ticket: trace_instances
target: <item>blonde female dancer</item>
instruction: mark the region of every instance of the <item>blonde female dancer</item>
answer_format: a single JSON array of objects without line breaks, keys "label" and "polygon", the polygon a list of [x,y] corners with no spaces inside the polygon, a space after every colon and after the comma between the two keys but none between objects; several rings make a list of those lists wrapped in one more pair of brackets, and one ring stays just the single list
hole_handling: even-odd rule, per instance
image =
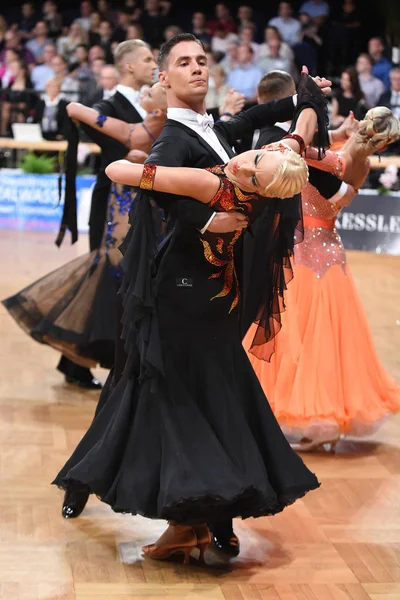
[{"label": "blonde female dancer", "polygon": [[[263,360],[262,352],[254,348],[249,353],[249,357],[278,421],[290,440],[296,440],[291,446],[298,451],[315,450],[328,442],[333,448],[341,434],[361,435],[373,433],[385,417],[400,410],[400,389],[382,366],[377,355],[364,311],[348,265],[343,245],[335,226],[335,219],[341,208],[341,204],[331,204],[309,182],[302,192],[302,200],[305,232],[304,241],[295,247],[294,278],[286,293],[286,309],[282,317],[283,328],[276,340],[276,347],[270,363]],[[382,150],[399,137],[399,122],[385,106],[371,109],[339,153],[328,151],[322,161],[313,160],[312,150],[307,150],[307,164],[334,174],[357,189],[363,185],[369,171],[369,156]],[[251,329],[244,343],[248,349],[253,335]]]}]

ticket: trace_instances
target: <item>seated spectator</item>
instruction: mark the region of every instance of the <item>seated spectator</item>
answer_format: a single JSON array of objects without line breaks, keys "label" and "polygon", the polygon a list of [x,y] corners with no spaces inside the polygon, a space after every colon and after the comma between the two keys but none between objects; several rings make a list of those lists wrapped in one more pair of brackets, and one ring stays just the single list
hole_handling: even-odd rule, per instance
[{"label": "seated spectator", "polygon": [[117,23],[117,15],[115,11],[110,7],[110,3],[106,0],[98,0],[97,5],[97,10],[100,14],[103,21],[109,21],[114,27]]},{"label": "seated spectator", "polygon": [[257,25],[254,21],[253,9],[247,5],[239,5],[237,13],[237,19],[239,27],[238,26],[239,30],[246,26],[251,26],[255,27]]},{"label": "seated spectator", "polygon": [[55,77],[60,84],[61,96],[63,98],[68,102],[76,102],[80,101],[79,86],[79,81],[76,79],[68,75],[68,64],[65,58],[57,54],[52,60],[51,64]]},{"label": "seated spectator", "polygon": [[368,107],[372,108],[378,105],[378,101],[386,89],[382,81],[372,75],[372,67],[373,63],[371,58],[368,54],[364,53],[357,58],[356,68],[358,75],[361,89],[364,95]]},{"label": "seated spectator", "polygon": [[299,12],[308,14],[313,20],[320,20],[321,18],[326,19],[329,15],[329,5],[323,0],[308,0],[302,4],[300,8]]},{"label": "seated spectator", "polygon": [[206,50],[209,50],[211,46],[211,36],[209,31],[206,26],[206,17],[205,13],[201,12],[195,12],[192,17],[192,34],[196,36],[196,38],[200,40]]},{"label": "seated spectator", "polygon": [[35,110],[34,122],[39,123],[41,127],[44,138],[48,140],[61,140],[67,138],[69,123],[69,119],[66,110],[67,102],[61,97],[61,87],[59,81],[55,78],[48,80],[46,87],[46,92],[42,99],[38,103]]},{"label": "seated spectator", "polygon": [[277,28],[281,35],[283,41],[292,46],[293,46],[300,41],[301,24],[298,20],[292,17],[293,11],[291,4],[285,1],[279,3],[278,16],[270,20],[268,24]]},{"label": "seated spectator", "polygon": [[166,11],[166,7],[161,6],[160,0],[146,0],[144,9],[140,18],[140,22],[144,30],[144,37],[147,43],[151,46],[156,46],[164,42],[164,37],[163,37],[165,29],[172,23]]},{"label": "seated spectator", "polygon": [[130,10],[126,8],[117,10],[117,25],[113,33],[112,38],[112,42],[121,43],[127,39],[127,33],[128,27],[131,23],[132,17]]},{"label": "seated spectator", "polygon": [[246,44],[252,46],[253,52],[254,60],[257,60],[259,53],[259,45],[254,41],[255,31],[255,25],[245,25],[240,29],[239,36],[238,45]]},{"label": "seated spectator", "polygon": [[81,26],[83,30],[89,32],[92,24],[91,16],[93,11],[93,6],[91,2],[87,0],[83,0],[80,4],[80,17],[75,21]]},{"label": "seated spectator", "polygon": [[20,59],[12,62],[9,66],[12,73],[13,81],[7,88],[4,100],[1,107],[1,135],[5,135],[9,133],[10,124],[15,122],[22,123],[26,122],[32,116],[32,112],[36,104],[37,96],[33,93],[32,84],[27,67]]},{"label": "seated spectator", "polygon": [[96,45],[98,45],[103,49],[105,56],[107,62],[113,62],[113,55],[111,47],[113,31],[112,25],[107,21],[101,21],[98,31],[98,40]]},{"label": "seated spectator", "polygon": [[91,46],[99,43],[100,36],[99,35],[99,30],[101,19],[100,13],[93,11],[90,16],[90,27],[88,31],[88,42],[89,46]]},{"label": "seated spectator", "polygon": [[87,43],[87,32],[83,29],[79,23],[73,22],[70,27],[67,36],[62,37],[58,39],[57,44],[57,53],[65,57],[69,63],[73,62],[75,53],[77,46]]},{"label": "seated spectator", "polygon": [[209,109],[213,108],[217,108],[223,104],[225,98],[229,91],[229,87],[226,82],[226,74],[222,67],[218,63],[210,68],[209,72],[213,82],[213,86],[209,88],[209,90],[206,96],[206,108]]},{"label": "seated spectator", "polygon": [[22,4],[21,11],[22,18],[20,19],[18,24],[18,28],[21,33],[23,38],[29,39],[30,35],[34,28],[38,20],[36,15],[35,8],[33,2],[26,2]]},{"label": "seated spectator", "polygon": [[132,23],[128,26],[127,31],[127,40],[132,39],[139,39],[144,41],[144,34],[143,27],[138,23]]},{"label": "seated spectator", "polygon": [[238,45],[236,41],[235,41],[228,44],[224,58],[220,61],[220,65],[224,70],[226,74],[229,74],[232,70],[238,66]]},{"label": "seated spectator", "polygon": [[164,41],[166,42],[176,35],[183,32],[183,31],[180,26],[174,25],[170,25],[165,29],[164,34]]},{"label": "seated spectator", "polygon": [[43,55],[43,63],[34,67],[31,73],[31,79],[35,90],[40,92],[44,92],[47,81],[55,76],[52,66],[53,59],[56,55],[56,46],[53,44],[49,44],[44,48]]},{"label": "seated spectator", "polygon": [[361,120],[367,111],[367,107],[363,93],[361,89],[356,69],[353,67],[349,67],[342,72],[340,82],[340,89],[332,99],[332,105],[331,120],[332,126],[337,127],[341,125],[345,119],[352,111],[356,119]]},{"label": "seated spectator", "polygon": [[37,63],[43,62],[43,53],[45,46],[53,43],[48,36],[48,29],[47,24],[43,21],[38,21],[35,26],[32,32],[33,36],[29,41],[27,41],[25,46],[34,56]]},{"label": "seated spectator", "polygon": [[56,39],[61,35],[62,29],[62,16],[58,12],[56,3],[52,0],[46,0],[42,7],[42,20],[47,23],[48,30],[48,34],[51,39]]},{"label": "seated spectator", "polygon": [[238,61],[239,65],[229,73],[228,80],[228,84],[229,88],[233,88],[244,95],[247,102],[255,102],[256,98],[256,91],[258,82],[264,73],[254,63],[253,51],[250,45],[244,45],[244,44],[238,47]]},{"label": "seated spectator", "polygon": [[298,74],[295,68],[293,60],[286,58],[282,58],[281,51],[282,42],[277,38],[272,38],[268,43],[268,54],[266,55],[257,62],[257,65],[262,72],[262,74],[266,74],[271,71],[275,71],[277,70],[289,72],[296,79],[298,78]]},{"label": "seated spectator", "polygon": [[102,100],[106,100],[114,95],[116,91],[116,87],[119,81],[119,74],[117,70],[114,65],[106,65],[101,68],[99,79],[98,82],[98,87],[95,93],[87,104],[89,106],[91,106]]},{"label": "seated spectator", "polygon": [[392,67],[391,61],[387,59],[384,55],[384,50],[385,50],[383,42],[381,38],[377,37],[370,39],[368,43],[368,52],[372,59],[374,63],[372,69],[372,75],[376,77],[381,80],[384,84],[387,91],[390,87],[390,83],[389,74]]},{"label": "seated spectator", "polygon": [[6,50],[3,66],[0,69],[0,87],[4,89],[8,88],[10,84],[14,82],[15,77],[12,69],[10,68],[10,64],[16,61],[21,61],[21,54],[16,50],[11,48]]},{"label": "seated spectator", "polygon": [[390,108],[395,116],[400,120],[400,67],[396,66],[391,69],[389,77],[390,79],[390,89],[384,92],[379,99],[378,104]]},{"label": "seated spectator", "polygon": [[211,48],[212,52],[222,54],[222,55],[226,54],[229,45],[237,42],[237,34],[228,32],[222,28],[216,30],[212,38],[211,43]]},{"label": "seated spectator", "polygon": [[220,2],[216,5],[215,10],[215,17],[217,18],[211,20],[207,23],[207,27],[210,31],[211,35],[215,35],[217,31],[224,31],[228,34],[237,32],[237,28],[235,23],[226,4]]},{"label": "seated spectator", "polygon": [[36,60],[32,52],[22,45],[20,33],[15,30],[11,29],[5,32],[4,39],[4,44],[2,49],[0,52],[0,63],[4,64],[5,54],[7,50],[11,49],[16,50],[19,54],[21,59],[30,69],[36,64]]},{"label": "seated spectator", "polygon": [[278,40],[280,43],[280,47],[279,54],[281,58],[286,59],[293,61],[294,57],[293,51],[289,45],[281,39],[282,37],[279,31],[276,27],[268,25],[266,28],[264,33],[265,39],[264,43],[260,44],[259,51],[259,59],[270,56],[270,49],[269,42],[273,40]]}]

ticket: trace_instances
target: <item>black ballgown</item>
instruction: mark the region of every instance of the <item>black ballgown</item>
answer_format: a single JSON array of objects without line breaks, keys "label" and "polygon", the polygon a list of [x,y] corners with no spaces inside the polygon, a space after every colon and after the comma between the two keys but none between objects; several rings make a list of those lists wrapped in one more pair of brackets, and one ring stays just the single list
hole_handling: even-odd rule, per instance
[{"label": "black ballgown", "polygon": [[[88,431],[53,483],[65,489],[71,486],[82,487],[97,495],[117,511],[182,522],[201,521],[214,522],[236,517],[244,518],[275,514],[320,484],[288,444],[273,414],[241,343],[241,313],[243,307],[234,256],[241,233],[219,235],[208,232],[202,234],[177,222],[171,238],[154,259],[154,250],[158,241],[153,208],[146,193],[140,191],[133,206],[127,251],[123,261],[124,337],[128,358],[123,375],[95,417]],[[276,320],[284,285],[293,238],[293,222],[289,225],[279,213],[276,201],[243,193],[226,178],[222,166],[209,169],[221,178],[220,189],[211,203],[215,210],[241,210],[252,220],[270,210],[270,234],[264,245],[269,257],[267,265],[260,247],[256,258],[266,275],[264,305],[258,312],[259,340],[273,338],[274,328],[266,315]]]}]

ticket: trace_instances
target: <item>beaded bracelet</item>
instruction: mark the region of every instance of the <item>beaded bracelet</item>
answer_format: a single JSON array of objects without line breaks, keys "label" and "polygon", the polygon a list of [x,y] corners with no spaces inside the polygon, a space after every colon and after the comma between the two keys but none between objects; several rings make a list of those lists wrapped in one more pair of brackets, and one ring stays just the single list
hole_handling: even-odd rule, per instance
[{"label": "beaded bracelet", "polygon": [[304,153],[305,149],[305,144],[304,140],[300,135],[296,134],[289,134],[285,136],[281,139],[293,139],[299,144],[300,148],[300,155]]},{"label": "beaded bracelet", "polygon": [[153,190],[154,182],[156,171],[156,165],[148,164],[143,165],[143,173],[140,182],[139,187],[144,190],[151,191]]}]

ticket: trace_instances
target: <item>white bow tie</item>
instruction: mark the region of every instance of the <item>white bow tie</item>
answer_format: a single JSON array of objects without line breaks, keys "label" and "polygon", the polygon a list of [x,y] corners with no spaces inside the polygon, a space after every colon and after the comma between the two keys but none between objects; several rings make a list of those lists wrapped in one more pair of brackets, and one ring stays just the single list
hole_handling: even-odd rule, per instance
[{"label": "white bow tie", "polygon": [[214,126],[214,120],[213,116],[206,113],[203,115],[198,114],[197,116],[197,120],[199,124],[200,124],[204,131],[206,131],[208,127],[213,128]]}]

